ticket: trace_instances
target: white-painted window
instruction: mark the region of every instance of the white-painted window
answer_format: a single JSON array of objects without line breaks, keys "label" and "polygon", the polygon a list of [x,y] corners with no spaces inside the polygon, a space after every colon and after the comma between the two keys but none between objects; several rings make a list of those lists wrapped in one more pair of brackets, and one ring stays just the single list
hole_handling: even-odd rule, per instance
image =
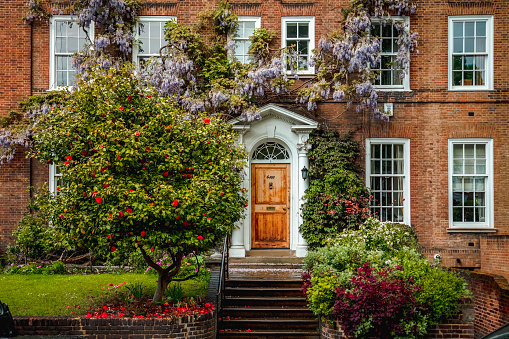
[{"label": "white-painted window", "polygon": [[[379,20],[372,19],[372,27],[371,34],[377,37],[381,40],[380,61],[377,68],[373,69],[379,72],[379,74],[374,83],[377,88],[381,90],[410,90],[409,73],[405,74],[401,65],[396,60],[399,51],[398,38],[398,31],[391,22],[384,23]],[[393,17],[393,21],[406,25],[410,22],[408,17]]]},{"label": "white-painted window", "polygon": [[[74,82],[76,70],[72,66],[72,62],[74,53],[80,52],[83,48],[85,44],[89,43],[86,36],[86,32],[76,22],[72,20],[70,16],[55,16],[51,17],[50,32],[50,89],[56,89],[60,87],[72,86]],[[94,38],[94,27],[93,23],[87,31],[91,40]]]},{"label": "white-painted window", "polygon": [[478,228],[493,227],[493,143],[492,139],[449,139],[449,220],[450,228]]},{"label": "white-painted window", "polygon": [[449,21],[449,90],[488,90],[493,89],[493,16],[450,16]]},{"label": "white-painted window", "polygon": [[63,187],[62,175],[60,171],[60,167],[55,164],[50,164],[49,167],[49,191],[54,194],[58,194],[57,186]]},{"label": "white-painted window", "polygon": [[370,200],[371,214],[382,221],[399,222],[410,224],[410,139],[384,139],[366,139],[366,184],[372,195]]},{"label": "white-painted window", "polygon": [[239,16],[238,19],[238,29],[235,34],[234,38],[235,42],[235,51],[234,58],[239,61],[243,63],[248,63],[252,61],[251,56],[247,54],[252,43],[249,41],[249,37],[252,36],[255,30],[261,28],[261,17],[255,17]]},{"label": "white-painted window", "polygon": [[133,61],[139,64],[147,61],[151,57],[159,57],[161,48],[167,44],[165,40],[164,30],[166,22],[171,20],[176,21],[176,17],[164,16],[140,16],[135,29],[135,37],[139,42],[133,46]]},{"label": "white-painted window", "polygon": [[309,17],[303,16],[301,17],[282,17],[282,47],[288,47],[292,46],[299,56],[299,61],[297,67],[297,73],[302,74],[314,74],[314,67],[310,67],[309,64],[312,51],[315,47],[315,21],[314,17]]}]

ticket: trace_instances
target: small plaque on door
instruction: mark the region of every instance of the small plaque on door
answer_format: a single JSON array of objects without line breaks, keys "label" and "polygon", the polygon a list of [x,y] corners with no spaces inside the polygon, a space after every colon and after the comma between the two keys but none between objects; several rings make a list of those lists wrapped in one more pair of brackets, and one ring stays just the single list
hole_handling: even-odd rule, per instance
[{"label": "small plaque on door", "polygon": [[269,211],[275,211],[276,209],[276,207],[272,206],[270,207],[266,207],[266,210]]}]

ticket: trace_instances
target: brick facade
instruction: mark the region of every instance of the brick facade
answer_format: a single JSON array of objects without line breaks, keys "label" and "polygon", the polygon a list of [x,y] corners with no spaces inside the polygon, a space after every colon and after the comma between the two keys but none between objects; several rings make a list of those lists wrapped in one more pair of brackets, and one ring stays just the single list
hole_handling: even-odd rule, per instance
[{"label": "brick facade", "polygon": [[[449,319],[443,323],[439,324],[433,328],[428,330],[428,334],[423,338],[428,339],[449,338],[474,339],[474,305],[470,299],[465,299],[460,306],[460,311],[456,317]],[[336,321],[333,325],[324,322],[320,322],[320,334],[322,339],[338,339],[345,338],[341,329],[341,324]]]},{"label": "brick facade", "polygon": [[[476,0],[470,1],[448,0],[416,0],[417,11],[410,19],[411,28],[419,33],[419,54],[413,52],[410,70],[410,91],[394,92],[380,92],[380,102],[394,103],[394,115],[388,123],[373,120],[368,116],[349,111],[344,112],[344,104],[329,102],[320,104],[316,112],[310,113],[290,98],[281,98],[279,104],[291,110],[319,121],[326,128],[336,129],[342,133],[350,132],[365,147],[366,138],[410,138],[410,180],[411,224],[415,227],[425,255],[431,259],[437,253],[441,254],[444,265],[462,268],[473,268],[509,277],[508,266],[509,206],[506,197],[509,185],[506,173],[509,169],[509,162],[505,160],[509,152],[508,118],[509,104],[509,48],[507,0]],[[0,25],[5,28],[0,31],[0,61],[4,66],[0,71],[0,115],[6,115],[10,109],[19,109],[16,103],[26,95],[46,92],[49,86],[49,26],[44,22],[22,23],[21,18],[26,8],[26,0],[0,0]],[[453,232],[449,229],[448,164],[448,142],[449,138],[493,138],[494,186],[494,234],[478,232]],[[493,15],[494,28],[493,91],[448,91],[448,17],[455,15]],[[281,16],[315,16],[315,44],[326,33],[340,28],[340,12],[347,0],[330,1],[276,0],[259,1],[251,0],[231,0],[237,15],[261,16],[262,27],[281,33]],[[24,158],[21,148],[12,163],[0,167],[0,251],[13,241],[11,235],[24,211],[28,196],[25,190],[29,184],[38,186],[47,179],[47,167]],[[194,24],[198,12],[214,7],[216,0],[169,1],[155,0],[145,3],[139,15],[163,15],[176,16],[179,23]],[[43,5],[50,7],[58,4],[44,0]]]},{"label": "brick facade", "polygon": [[76,336],[80,338],[109,339],[136,339],[169,338],[211,339],[216,337],[217,319],[214,312],[212,313],[204,314],[196,318],[189,316],[179,318],[173,321],[168,319],[157,319],[109,318],[100,319],[80,317],[81,318],[57,317],[13,317],[18,335],[49,335],[54,336],[59,335]]}]

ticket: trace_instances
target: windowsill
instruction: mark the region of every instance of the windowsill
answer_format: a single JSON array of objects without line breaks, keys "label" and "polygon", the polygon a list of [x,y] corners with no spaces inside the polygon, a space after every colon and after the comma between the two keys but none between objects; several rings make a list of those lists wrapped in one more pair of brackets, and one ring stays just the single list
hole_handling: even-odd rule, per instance
[{"label": "windowsill", "polygon": [[497,233],[498,231],[497,229],[493,228],[465,228],[455,227],[453,228],[449,228],[447,229],[447,233]]},{"label": "windowsill", "polygon": [[374,86],[375,90],[381,92],[412,92],[412,90],[411,89],[397,88],[380,88],[376,86]]},{"label": "windowsill", "polygon": [[495,90],[494,89],[474,87],[470,88],[466,88],[449,88],[448,91],[457,92],[466,92],[481,91],[485,92],[492,91],[494,92]]}]

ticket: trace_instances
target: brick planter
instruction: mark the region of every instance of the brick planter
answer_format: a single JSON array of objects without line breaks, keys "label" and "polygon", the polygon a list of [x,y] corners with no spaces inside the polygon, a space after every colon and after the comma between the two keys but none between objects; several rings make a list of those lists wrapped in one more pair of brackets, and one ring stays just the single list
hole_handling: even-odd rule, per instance
[{"label": "brick planter", "polygon": [[152,318],[148,319],[136,318],[108,318],[100,319],[81,317],[77,318],[65,317],[14,317],[14,322],[19,335],[57,335],[78,336],[82,338],[135,339],[166,338],[212,339],[216,337],[216,330],[217,326],[216,321],[215,312],[204,314],[196,318],[192,316],[183,317],[175,320]]},{"label": "brick planter", "polygon": [[[449,338],[474,339],[474,303],[469,299],[465,299],[460,306],[460,311],[458,315],[444,323],[440,324],[433,328],[428,330],[428,335],[424,338],[428,339],[437,338]],[[320,322],[320,337],[323,339],[336,339],[345,338],[341,329],[341,324],[336,321],[334,324],[330,325],[328,323]]]}]

